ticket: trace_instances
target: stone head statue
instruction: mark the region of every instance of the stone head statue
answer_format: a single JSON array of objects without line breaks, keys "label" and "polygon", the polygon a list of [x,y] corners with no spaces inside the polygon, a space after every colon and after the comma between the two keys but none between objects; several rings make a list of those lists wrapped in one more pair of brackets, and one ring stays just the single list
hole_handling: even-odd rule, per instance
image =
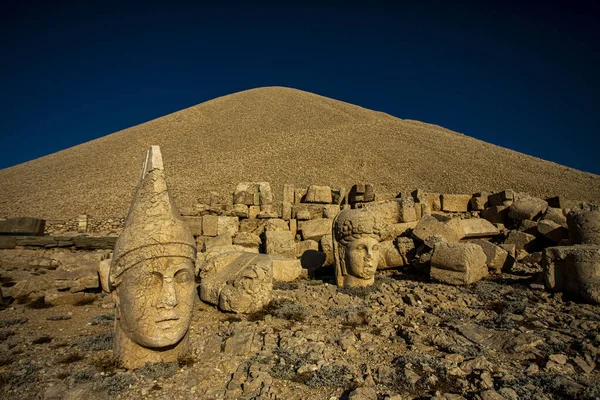
[{"label": "stone head statue", "polygon": [[382,227],[375,214],[367,209],[348,209],[339,213],[333,223],[334,254],[336,273],[336,282],[338,286],[354,287],[369,286],[373,284],[380,256],[379,245],[382,234]]},{"label": "stone head statue", "polygon": [[182,219],[167,189],[161,153],[159,146],[152,146],[148,152],[141,179],[127,217],[124,229],[116,243],[109,275],[109,284],[116,307],[114,354],[125,368],[134,369],[148,362],[174,362],[187,351],[187,339],[194,301],[196,296],[194,276],[194,262],[196,255],[196,245],[190,230]]}]

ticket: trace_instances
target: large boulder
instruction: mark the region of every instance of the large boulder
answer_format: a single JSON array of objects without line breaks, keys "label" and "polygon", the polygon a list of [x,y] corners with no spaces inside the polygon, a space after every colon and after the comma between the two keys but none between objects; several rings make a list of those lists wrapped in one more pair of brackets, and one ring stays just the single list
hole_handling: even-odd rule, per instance
[{"label": "large boulder", "polygon": [[40,236],[44,235],[45,223],[46,221],[42,219],[27,217],[19,217],[17,218],[11,218],[0,221],[0,235],[14,235],[27,236],[31,235]]},{"label": "large boulder", "polygon": [[489,270],[495,273],[500,273],[507,263],[507,261],[509,258],[509,253],[504,249],[488,241],[481,239],[477,239],[469,242],[480,246],[484,252],[486,256],[486,264]]},{"label": "large boulder", "polygon": [[600,304],[600,245],[576,245],[574,246],[565,246],[549,247],[544,250],[542,259],[543,275],[546,288],[554,292],[564,292],[576,295],[593,304]]},{"label": "large boulder", "polygon": [[538,219],[541,215],[545,213],[548,207],[548,203],[544,200],[537,198],[528,196],[526,197],[522,197],[511,204],[509,211],[509,217],[513,220],[518,221]]},{"label": "large boulder", "polygon": [[600,209],[598,206],[584,205],[580,207],[572,209],[567,215],[567,219],[569,230],[569,236],[571,244],[593,244],[600,245]]},{"label": "large boulder", "polygon": [[476,282],[488,275],[488,270],[486,264],[486,256],[481,247],[476,244],[470,243],[452,243],[440,242],[435,245],[431,259],[430,277],[435,280],[454,285],[467,285]]},{"label": "large boulder", "polygon": [[431,236],[435,235],[439,235],[445,238],[449,242],[457,242],[465,235],[460,224],[460,220],[456,218],[449,218],[439,215],[424,215],[412,231],[412,235],[417,239],[424,242]]},{"label": "large boulder", "polygon": [[222,310],[238,313],[251,313],[259,310],[271,300],[272,296],[273,266],[271,258],[264,255],[245,252],[230,252],[213,257],[205,262],[200,271],[200,298],[205,302],[216,305]]}]

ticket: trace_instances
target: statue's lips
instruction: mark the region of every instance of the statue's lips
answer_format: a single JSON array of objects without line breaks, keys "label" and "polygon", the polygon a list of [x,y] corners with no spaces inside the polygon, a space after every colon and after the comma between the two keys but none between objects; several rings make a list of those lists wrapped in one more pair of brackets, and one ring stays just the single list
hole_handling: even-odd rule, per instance
[{"label": "statue's lips", "polygon": [[176,315],[170,315],[172,316],[168,316],[162,317],[156,321],[154,322],[159,323],[168,323],[174,321],[176,321],[180,319],[180,317]]}]

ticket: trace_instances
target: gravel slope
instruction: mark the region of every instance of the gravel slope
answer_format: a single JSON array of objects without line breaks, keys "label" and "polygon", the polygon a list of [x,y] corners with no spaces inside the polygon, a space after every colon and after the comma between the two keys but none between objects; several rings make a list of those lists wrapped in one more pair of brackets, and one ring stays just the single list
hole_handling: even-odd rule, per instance
[{"label": "gravel slope", "polygon": [[323,184],[348,187],[357,182],[373,182],[377,191],[394,192],[420,187],[428,191],[459,193],[500,190],[510,188],[541,196],[560,195],[577,200],[600,200],[600,176],[580,171],[480,141],[434,125],[398,118],[306,92],[283,87],[265,87],[228,95],[198,105],[14,167],[0,170],[0,216],[32,216],[44,218],[67,218],[83,213],[99,216],[125,216],[141,170],[146,150],[151,145],[161,145],[170,187],[178,206],[190,206],[208,192],[231,193],[237,183],[245,181],[270,181],[279,199],[284,183],[292,183],[296,185]]}]

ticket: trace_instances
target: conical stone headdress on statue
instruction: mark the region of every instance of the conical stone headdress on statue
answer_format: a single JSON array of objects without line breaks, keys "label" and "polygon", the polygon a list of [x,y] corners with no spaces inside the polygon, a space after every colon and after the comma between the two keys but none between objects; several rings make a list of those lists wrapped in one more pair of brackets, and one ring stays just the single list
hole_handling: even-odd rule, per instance
[{"label": "conical stone headdress on statue", "polygon": [[118,286],[125,271],[143,261],[156,258],[174,256],[184,257],[194,260],[196,253],[196,245],[193,236],[174,203],[167,188],[160,146],[151,146],[148,151],[141,178],[127,217],[124,228],[115,245],[110,271],[110,284],[111,288]]}]

